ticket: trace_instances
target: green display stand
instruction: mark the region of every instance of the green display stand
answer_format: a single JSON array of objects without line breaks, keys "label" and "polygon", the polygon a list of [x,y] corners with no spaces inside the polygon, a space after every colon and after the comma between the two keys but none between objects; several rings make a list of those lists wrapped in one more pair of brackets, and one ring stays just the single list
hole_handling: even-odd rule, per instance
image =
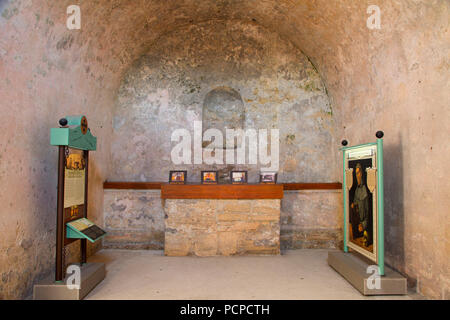
[{"label": "green display stand", "polygon": [[344,232],[343,251],[330,251],[328,255],[328,264],[364,295],[402,295],[407,293],[407,280],[401,274],[385,266],[384,257],[384,179],[383,156],[383,132],[379,130],[376,134],[376,142],[350,146],[346,140],[342,140],[343,164],[343,179],[342,190],[343,194]]},{"label": "green display stand", "polygon": [[[59,120],[60,127],[50,129],[50,144],[59,148],[58,165],[57,225],[56,232],[55,276],[44,280],[34,286],[34,299],[83,299],[105,276],[105,265],[101,263],[87,263],[87,241],[94,242],[99,241],[106,233],[87,219],[88,201],[89,151],[95,151],[97,147],[97,138],[91,134],[86,117],[80,114],[79,116],[67,116]],[[76,241],[80,241],[81,260],[79,265],[81,282],[79,288],[74,289],[66,284],[71,275],[66,275],[64,256],[66,246]]]},{"label": "green display stand", "polygon": [[[342,147],[341,149],[343,153],[343,194],[344,216],[344,252],[348,252],[348,238],[347,240],[349,219],[347,191],[346,171],[347,167],[348,153],[352,150],[363,150],[367,147],[372,146],[376,148],[376,162],[374,165],[377,171],[377,180],[376,195],[378,212],[377,213],[377,248],[376,261],[379,268],[379,274],[384,276],[384,184],[383,153],[383,142],[382,138],[378,138],[376,142],[346,147],[347,146]],[[376,133],[382,137],[382,134]]]},{"label": "green display stand", "polygon": [[78,116],[68,116],[60,120],[60,124],[64,126],[57,128],[50,128],[50,144],[56,146],[66,146],[72,148],[83,150],[95,151],[97,146],[97,138],[92,135],[88,126],[87,121],[85,116],[82,115]]}]

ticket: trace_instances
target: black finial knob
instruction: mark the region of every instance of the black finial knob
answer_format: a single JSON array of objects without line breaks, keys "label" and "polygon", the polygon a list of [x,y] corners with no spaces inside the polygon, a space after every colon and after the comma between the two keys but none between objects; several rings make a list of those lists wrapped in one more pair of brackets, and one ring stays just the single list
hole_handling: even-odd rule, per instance
[{"label": "black finial knob", "polygon": [[59,120],[59,124],[62,126],[66,126],[68,124],[68,120],[65,118],[63,118]]},{"label": "black finial knob", "polygon": [[380,139],[383,138],[384,134],[383,131],[377,131],[376,133],[376,137]]},{"label": "black finial knob", "polygon": [[348,143],[348,141],[346,140],[342,140],[341,144],[344,146],[346,146]]}]

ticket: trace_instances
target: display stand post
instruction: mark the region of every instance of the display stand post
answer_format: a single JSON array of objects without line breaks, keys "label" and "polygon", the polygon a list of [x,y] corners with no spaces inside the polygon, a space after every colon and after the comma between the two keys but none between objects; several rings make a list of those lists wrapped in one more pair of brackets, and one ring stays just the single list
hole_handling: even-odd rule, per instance
[{"label": "display stand post", "polygon": [[59,146],[58,167],[58,182],[57,213],[56,240],[56,246],[55,277],[55,281],[62,281],[64,272],[63,269],[63,265],[64,231],[64,177],[65,155],[66,146]]},{"label": "display stand post", "polygon": [[377,184],[378,198],[377,196],[378,204],[378,240],[378,261],[379,271],[380,275],[385,275],[384,264],[384,183],[383,160],[383,139],[379,138],[377,140],[377,151],[378,155],[377,162],[377,168],[378,172],[377,179]]},{"label": "display stand post", "polygon": [[[83,152],[83,156],[85,160],[86,164],[85,175],[85,192],[84,199],[85,197],[84,214],[85,218],[88,218],[87,211],[88,213],[88,187],[89,159],[89,150],[84,150]],[[81,239],[81,264],[85,264],[87,261],[87,240],[85,239]]]}]

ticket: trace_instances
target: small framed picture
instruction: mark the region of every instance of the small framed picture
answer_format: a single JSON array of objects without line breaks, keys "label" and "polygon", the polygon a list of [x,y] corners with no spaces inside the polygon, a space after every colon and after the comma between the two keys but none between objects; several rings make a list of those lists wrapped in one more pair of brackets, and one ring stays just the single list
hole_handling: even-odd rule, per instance
[{"label": "small framed picture", "polygon": [[231,171],[231,175],[230,173],[231,179],[231,183],[234,184],[246,184],[248,179],[247,178],[247,171]]},{"label": "small framed picture", "polygon": [[202,171],[201,174],[201,180],[202,184],[217,184],[218,182],[218,171]]},{"label": "small framed picture", "polygon": [[260,175],[260,183],[267,184],[276,184],[277,180],[277,173],[275,172],[261,172]]},{"label": "small framed picture", "polygon": [[187,171],[170,171],[169,178],[169,184],[185,184],[187,179]]}]

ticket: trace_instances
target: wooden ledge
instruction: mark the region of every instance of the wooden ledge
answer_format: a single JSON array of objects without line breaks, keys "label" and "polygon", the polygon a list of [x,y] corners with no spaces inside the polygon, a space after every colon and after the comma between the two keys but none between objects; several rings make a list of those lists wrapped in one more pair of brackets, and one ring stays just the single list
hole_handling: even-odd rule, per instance
[{"label": "wooden ledge", "polygon": [[338,182],[334,182],[336,183],[284,183],[284,190],[327,190],[342,189],[342,184]]},{"label": "wooden ledge", "polygon": [[152,189],[160,190],[163,183],[164,182],[110,182],[106,181],[103,185],[104,190],[105,189],[131,189],[154,190]]},{"label": "wooden ledge", "polygon": [[[164,182],[110,182],[106,181],[103,185],[104,189],[125,189],[148,190],[160,190],[162,185],[168,184]],[[283,190],[335,190],[342,189],[342,184],[338,182],[333,183],[290,183],[278,184],[283,186]]]},{"label": "wooden ledge", "polygon": [[283,184],[246,184],[242,185],[224,184],[214,184],[192,185],[188,184],[184,185],[168,184],[163,184],[161,188],[161,198],[164,199],[283,199]]}]

